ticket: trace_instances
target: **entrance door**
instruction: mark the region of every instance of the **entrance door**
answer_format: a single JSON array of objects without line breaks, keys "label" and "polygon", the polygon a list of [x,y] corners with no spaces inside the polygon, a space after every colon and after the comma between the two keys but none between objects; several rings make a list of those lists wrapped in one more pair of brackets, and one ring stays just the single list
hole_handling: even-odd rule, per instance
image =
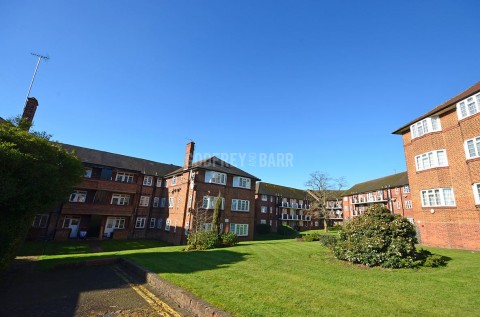
[{"label": "entrance door", "polygon": [[66,217],[64,221],[63,228],[70,228],[71,230],[69,238],[77,238],[78,234],[78,230],[80,222],[80,218],[68,217]]},{"label": "entrance door", "polygon": [[108,237],[112,237],[111,236],[115,228],[115,224],[116,218],[108,217],[106,223],[105,229],[104,232],[104,236]]}]

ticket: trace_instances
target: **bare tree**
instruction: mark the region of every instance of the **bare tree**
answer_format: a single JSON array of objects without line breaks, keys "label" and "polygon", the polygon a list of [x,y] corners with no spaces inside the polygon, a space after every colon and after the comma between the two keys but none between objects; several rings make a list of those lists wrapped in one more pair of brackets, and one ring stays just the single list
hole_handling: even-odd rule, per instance
[{"label": "bare tree", "polygon": [[316,171],[310,174],[310,179],[304,185],[309,188],[307,191],[314,199],[309,208],[308,213],[317,218],[323,218],[324,224],[324,230],[328,232],[328,221],[330,217],[327,207],[327,201],[334,198],[338,203],[338,198],[341,194],[341,190],[347,186],[344,176],[336,179],[331,177],[327,174],[319,171]]}]

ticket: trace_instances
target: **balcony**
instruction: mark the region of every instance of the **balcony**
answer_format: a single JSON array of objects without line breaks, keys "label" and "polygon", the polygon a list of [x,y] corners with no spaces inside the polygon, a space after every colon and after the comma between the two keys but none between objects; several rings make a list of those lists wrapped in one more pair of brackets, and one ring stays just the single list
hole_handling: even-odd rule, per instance
[{"label": "balcony", "polygon": [[285,208],[298,209],[307,209],[307,208],[306,204],[291,203],[285,202],[281,202],[279,205],[279,207]]},{"label": "balcony", "polygon": [[311,216],[301,215],[283,214],[281,214],[281,220],[286,220],[303,221],[311,221]]},{"label": "balcony", "polygon": [[134,205],[128,205],[124,206],[120,205],[102,204],[86,203],[64,203],[62,210],[62,214],[77,214],[81,215],[92,214],[98,215],[121,216],[131,216],[134,209]]},{"label": "balcony", "polygon": [[352,200],[352,204],[371,204],[381,202],[387,202],[388,200],[382,196],[373,196],[375,197],[363,198],[353,198]]},{"label": "balcony", "polygon": [[114,192],[127,193],[135,193],[137,189],[137,184],[135,183],[120,182],[108,180],[98,179],[84,178],[82,182],[76,188],[84,189],[101,190]]}]

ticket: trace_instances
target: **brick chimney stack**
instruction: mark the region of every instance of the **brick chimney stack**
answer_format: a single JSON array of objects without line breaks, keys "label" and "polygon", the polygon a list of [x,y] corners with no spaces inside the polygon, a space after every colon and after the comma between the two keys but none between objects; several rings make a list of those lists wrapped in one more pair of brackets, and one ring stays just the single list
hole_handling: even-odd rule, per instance
[{"label": "brick chimney stack", "polygon": [[186,151],[183,168],[184,168],[184,170],[191,168],[194,154],[194,149],[195,143],[192,141],[187,144]]},{"label": "brick chimney stack", "polygon": [[38,106],[38,102],[36,98],[32,97],[28,97],[27,100],[27,102],[24,108],[22,116],[22,119],[24,119],[30,124],[32,124],[35,113]]}]

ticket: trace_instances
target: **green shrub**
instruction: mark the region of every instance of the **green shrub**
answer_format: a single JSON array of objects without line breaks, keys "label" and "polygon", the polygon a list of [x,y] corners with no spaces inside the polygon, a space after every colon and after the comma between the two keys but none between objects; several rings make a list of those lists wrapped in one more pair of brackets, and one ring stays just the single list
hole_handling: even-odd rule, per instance
[{"label": "green shrub", "polygon": [[221,242],[224,247],[229,247],[234,246],[238,244],[238,240],[236,234],[232,233],[233,232],[229,232],[227,233],[223,233],[220,237]]},{"label": "green shrub", "polygon": [[267,224],[257,224],[255,227],[255,232],[258,234],[267,234],[271,232],[271,226]]},{"label": "green shrub", "polygon": [[282,225],[278,227],[277,232],[278,234],[286,236],[294,236],[298,235],[298,232],[294,229],[291,227],[287,225]]},{"label": "green shrub", "polygon": [[303,241],[307,242],[311,242],[315,241],[315,236],[312,234],[308,234],[303,236]]},{"label": "green shrub", "polygon": [[331,228],[333,231],[338,231],[342,230],[343,226],[341,225],[336,225]]},{"label": "green shrub", "polygon": [[367,210],[364,214],[355,218],[344,225],[340,233],[339,239],[333,249],[335,256],[340,259],[369,266],[379,266],[391,268],[410,267],[418,266],[417,253],[415,247],[415,243],[417,243],[415,228],[407,219],[399,215],[394,215],[387,209],[381,205],[374,205]]},{"label": "green shrub", "polygon": [[187,236],[187,246],[186,250],[202,250],[211,249],[216,247],[220,245],[219,237],[215,231],[200,231],[196,233],[192,233]]},{"label": "green shrub", "polygon": [[319,234],[318,237],[318,242],[319,240],[321,244],[330,249],[333,249],[335,246],[337,242],[337,238],[336,236],[328,235],[323,235]]}]

